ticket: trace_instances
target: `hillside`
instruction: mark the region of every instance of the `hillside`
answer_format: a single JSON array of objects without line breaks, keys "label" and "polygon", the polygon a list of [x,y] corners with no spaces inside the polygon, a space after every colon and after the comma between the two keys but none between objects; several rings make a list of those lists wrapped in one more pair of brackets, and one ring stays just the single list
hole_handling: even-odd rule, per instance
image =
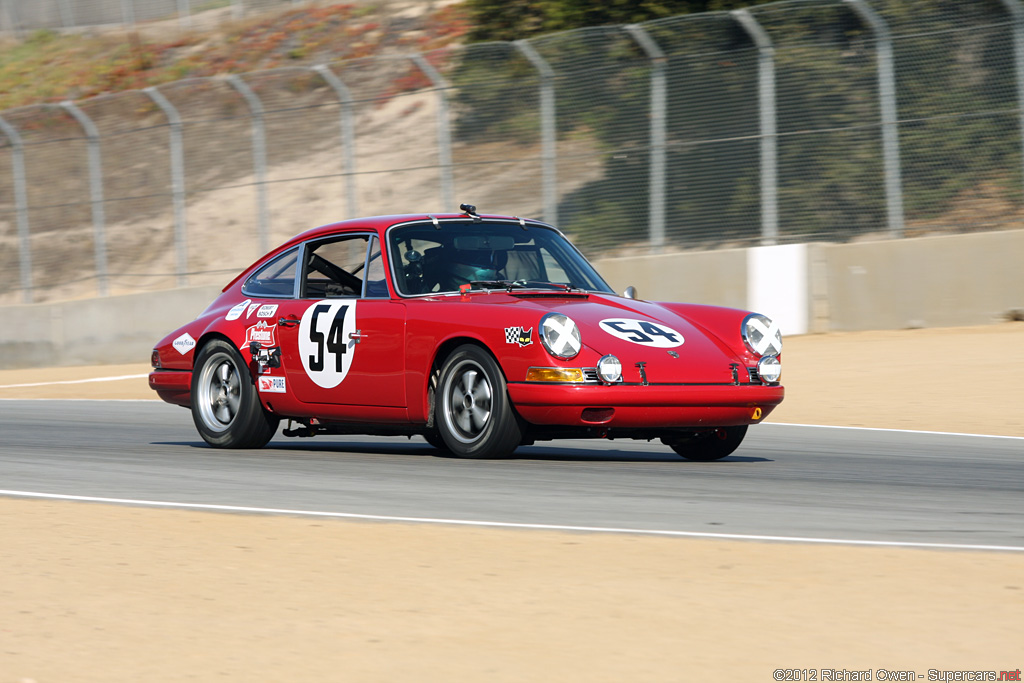
[{"label": "hillside", "polygon": [[299,66],[392,53],[422,52],[458,42],[470,27],[461,5],[440,0],[427,2],[400,1],[318,5],[313,3],[232,21],[230,5],[193,15],[191,30],[183,30],[176,20],[140,24],[134,31],[114,30],[108,27],[63,34],[45,30],[37,31],[18,42],[9,39],[0,45],[0,110],[38,103],[80,99],[183,79],[291,66]]}]

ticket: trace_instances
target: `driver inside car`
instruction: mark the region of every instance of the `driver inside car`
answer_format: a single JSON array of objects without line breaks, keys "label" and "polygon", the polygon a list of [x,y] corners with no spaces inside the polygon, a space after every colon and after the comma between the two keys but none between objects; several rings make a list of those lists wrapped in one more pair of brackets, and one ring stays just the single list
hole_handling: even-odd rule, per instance
[{"label": "driver inside car", "polygon": [[446,271],[446,277],[441,284],[442,291],[457,290],[461,285],[476,281],[490,281],[503,279],[501,272],[506,266],[508,259],[508,252],[495,250],[467,250],[455,249],[450,256]]}]

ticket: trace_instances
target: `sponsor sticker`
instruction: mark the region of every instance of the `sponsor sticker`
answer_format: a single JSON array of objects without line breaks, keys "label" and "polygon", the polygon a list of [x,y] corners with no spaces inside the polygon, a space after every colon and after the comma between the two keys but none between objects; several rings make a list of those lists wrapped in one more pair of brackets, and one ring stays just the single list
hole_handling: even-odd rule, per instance
[{"label": "sponsor sticker", "polygon": [[532,344],[532,328],[525,328],[519,326],[515,327],[505,327],[506,344],[518,344],[521,348]]},{"label": "sponsor sticker", "polygon": [[298,350],[305,373],[319,387],[329,389],[338,386],[345,378],[351,366],[357,343],[351,336],[356,330],[356,300],[327,300],[314,303],[305,310],[301,318],[298,335]]},{"label": "sponsor sticker", "polygon": [[634,343],[657,348],[672,348],[680,346],[684,343],[683,335],[677,331],[664,325],[647,320],[616,318],[602,320],[599,324],[604,331],[618,338]]},{"label": "sponsor sticker", "polygon": [[245,347],[253,342],[257,342],[263,347],[272,347],[276,345],[275,340],[275,331],[277,326],[269,324],[262,320],[256,324],[247,328],[245,338]]},{"label": "sponsor sticker", "polygon": [[187,332],[177,338],[172,343],[172,345],[180,354],[185,355],[195,347],[196,343],[195,339]]},{"label": "sponsor sticker", "polygon": [[257,318],[272,318],[276,315],[278,308],[278,304],[267,304],[260,306],[257,312]]},{"label": "sponsor sticker", "polygon": [[257,303],[251,303],[248,307],[246,313],[246,319],[250,318],[254,310],[256,310],[260,305]]},{"label": "sponsor sticker", "polygon": [[233,321],[239,319],[246,309],[251,303],[251,299],[246,299],[246,300],[238,304],[230,309],[225,318],[228,321]]},{"label": "sponsor sticker", "polygon": [[257,378],[257,385],[260,393],[286,393],[286,378],[283,376],[261,376]]}]

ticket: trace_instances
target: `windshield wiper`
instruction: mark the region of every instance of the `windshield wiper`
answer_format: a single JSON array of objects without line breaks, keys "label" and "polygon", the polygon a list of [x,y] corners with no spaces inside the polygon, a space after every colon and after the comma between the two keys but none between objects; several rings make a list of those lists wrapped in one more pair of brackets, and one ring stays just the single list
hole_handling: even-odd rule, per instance
[{"label": "windshield wiper", "polygon": [[537,288],[550,289],[568,292],[573,291],[583,291],[571,285],[567,284],[542,281],[536,281],[518,280],[510,284],[520,288]]},{"label": "windshield wiper", "polygon": [[517,283],[507,280],[475,280],[468,283],[471,288],[482,289],[510,289]]},{"label": "windshield wiper", "polygon": [[567,284],[538,281],[518,280],[514,281],[506,280],[476,280],[468,283],[470,289],[492,290],[497,289],[504,289],[510,293],[514,289],[537,289],[552,290],[569,293],[572,292],[584,292],[587,290]]},{"label": "windshield wiper", "polygon": [[516,281],[504,280],[480,280],[468,282],[471,288],[484,289],[505,289],[510,292],[514,289],[549,289],[568,292],[573,291],[582,291],[580,289],[567,284],[554,283],[542,281],[530,281],[521,279]]}]

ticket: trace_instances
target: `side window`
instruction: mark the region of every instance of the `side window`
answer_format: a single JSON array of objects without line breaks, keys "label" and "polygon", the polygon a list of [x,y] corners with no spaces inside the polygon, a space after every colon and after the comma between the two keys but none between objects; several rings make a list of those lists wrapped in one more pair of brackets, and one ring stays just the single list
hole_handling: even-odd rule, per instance
[{"label": "side window", "polygon": [[387,286],[385,271],[382,258],[380,242],[375,235],[371,238],[365,277],[365,289],[364,296],[368,298],[388,298],[389,294]]},{"label": "side window", "polygon": [[244,283],[242,288],[243,294],[260,297],[292,297],[294,289],[298,249],[292,249],[276,258],[252,274]]},{"label": "side window", "polygon": [[320,242],[307,244],[301,291],[301,297],[307,299],[354,297],[360,296],[363,290],[363,270],[366,262],[368,235],[355,235]]}]

